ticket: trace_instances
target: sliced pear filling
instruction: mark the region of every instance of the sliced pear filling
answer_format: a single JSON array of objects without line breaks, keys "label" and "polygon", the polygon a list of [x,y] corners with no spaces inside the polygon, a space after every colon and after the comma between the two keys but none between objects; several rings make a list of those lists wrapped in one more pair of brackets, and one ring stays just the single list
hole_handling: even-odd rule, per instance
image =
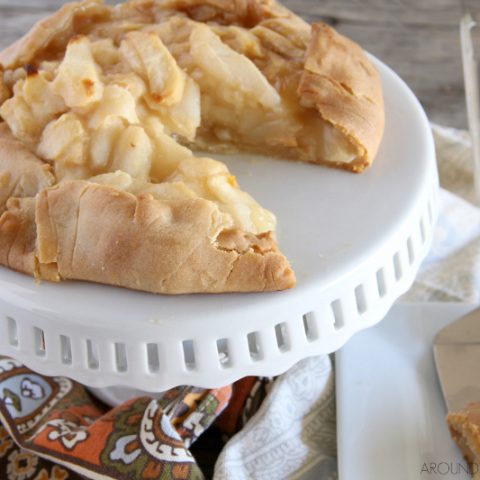
[{"label": "sliced pear filling", "polygon": [[40,71],[41,72],[32,71],[25,78],[21,78],[14,84],[14,96],[3,103],[0,108],[0,114],[8,124],[15,137],[28,145],[36,144],[43,130],[48,123],[59,115],[68,109],[62,97],[55,94],[52,89],[52,85],[49,73]]},{"label": "sliced pear filling", "polygon": [[64,59],[60,65],[58,71],[56,78],[52,86],[52,92],[62,97],[68,107],[80,107],[88,105],[101,99],[103,92],[103,85],[99,77],[98,67],[96,65],[90,47],[90,42],[86,37],[78,36],[71,39],[68,45]]},{"label": "sliced pear filling", "polygon": [[260,206],[250,195],[240,189],[234,176],[231,175],[227,168],[223,163],[207,158],[193,158],[183,160],[167,180],[175,182],[181,181],[200,197],[212,201],[217,204],[222,212],[230,215],[234,226],[248,232],[257,234],[268,231],[275,231],[276,220],[273,214]]},{"label": "sliced pear filling", "polygon": [[[157,35],[144,32],[134,32],[126,37],[119,48],[114,47],[113,42],[100,40],[92,43],[87,37],[76,36],[69,42],[63,60],[54,66],[50,62],[48,72],[39,72],[18,80],[14,87],[14,96],[3,104],[0,113],[16,137],[28,144],[41,157],[52,162],[58,180],[85,178],[110,171],[121,170],[141,179],[160,181],[172,172],[176,165],[188,153],[168,136],[177,133],[193,140],[200,121],[200,95],[198,87],[178,66]],[[102,54],[106,55],[101,65],[94,60]]]},{"label": "sliced pear filling", "polygon": [[122,119],[128,124],[140,124],[136,109],[136,103],[135,99],[128,89],[117,85],[109,85],[105,87],[103,96],[91,111],[88,121],[88,125],[93,131],[102,126],[110,118],[118,118]]},{"label": "sliced pear filling", "polygon": [[114,149],[114,145],[116,145],[120,136],[125,128],[125,121],[120,117],[110,116],[101,123],[96,130],[92,132],[90,143],[90,167],[93,172],[103,172],[108,170],[112,162],[112,153]]},{"label": "sliced pear filling", "polygon": [[[346,136],[320,117],[316,109],[298,105],[297,91],[301,66],[291,66],[299,52],[308,45],[309,29],[297,38],[292,32],[288,31],[288,40],[275,31],[265,27],[256,27],[250,31],[236,26],[203,25],[186,18],[175,17],[149,29],[158,33],[177,61],[199,85],[201,93],[202,123],[197,133],[194,144],[202,149],[217,151],[235,151],[239,147],[243,149],[277,154],[286,157],[316,162],[320,160],[337,165],[353,163],[358,157],[357,149]],[[282,80],[271,78],[270,69],[276,72],[275,67],[265,61],[265,51],[273,48],[275,53],[269,52],[273,56],[293,56],[283,66],[285,72]],[[268,24],[270,28],[285,29],[280,19],[274,24]],[[255,64],[249,57],[256,60]]]},{"label": "sliced pear filling", "polygon": [[[265,49],[272,48],[265,38],[278,33],[259,27],[250,31],[233,26],[212,27],[184,18],[175,17],[154,26],[146,25],[143,30],[128,32],[115,44],[112,39],[97,39],[92,42],[88,37],[77,35],[70,40],[63,60],[44,62],[45,71],[18,81],[14,86],[14,96],[3,104],[0,113],[16,136],[46,158],[62,165],[55,167],[58,179],[79,178],[87,172],[92,176],[118,168],[159,183],[172,172],[180,159],[188,155],[177,142],[213,151],[235,151],[238,147],[311,161],[324,160],[337,165],[354,163],[361,154],[345,134],[322,119],[314,109],[301,107],[294,98],[299,79],[288,73],[284,82],[274,87],[268,80],[268,66],[262,66],[262,71],[244,52],[261,59]],[[77,140],[73,151],[48,144],[54,137],[41,132],[53,132],[58,117],[64,113],[72,113],[85,131],[83,146]],[[113,143],[132,136],[132,131],[141,144],[130,147],[126,140],[121,143],[129,149],[124,155],[113,151]],[[118,134],[121,127],[135,126],[125,137]],[[133,158],[131,168],[126,165]]]},{"label": "sliced pear filling", "polygon": [[[282,111],[281,99],[252,62],[224,45],[207,27],[194,30],[191,60],[198,82],[183,71],[157,34],[150,32],[132,32],[125,35],[118,48],[111,41],[99,40],[92,42],[86,37],[75,36],[68,45],[64,59],[55,65],[49,64],[49,71],[17,81],[13,98],[4,104],[1,114],[12,130],[20,132],[40,157],[53,163],[57,180],[84,179],[113,186],[137,195],[148,194],[160,199],[202,198],[216,205],[224,228],[236,228],[256,234],[275,230],[275,217],[241,189],[224,164],[208,158],[198,158],[173,138],[178,134],[186,141],[194,141],[201,120],[200,113],[212,101],[207,90],[218,91],[224,101],[224,111],[233,127],[246,104],[253,112],[252,117],[259,126],[267,111]],[[40,85],[41,95],[29,95],[32,81]],[[49,99],[50,109],[42,110],[43,97]],[[208,64],[217,72],[214,76],[207,74]],[[203,61],[201,52],[204,48],[207,54]],[[221,116],[213,119],[221,124]],[[223,88],[214,88],[220,81]],[[258,94],[252,100],[251,91]],[[19,107],[25,104],[25,114]]]},{"label": "sliced pear filling", "polygon": [[119,171],[112,173],[104,174],[90,178],[91,182],[109,185],[136,195],[149,194],[160,200],[184,200],[190,198],[201,198],[213,202],[218,208],[222,215],[222,227],[226,229],[234,227],[255,234],[271,231],[275,231],[276,220],[273,214],[259,205],[251,196],[239,188],[235,179],[223,164],[211,159],[193,157],[180,163],[179,167],[167,181],[155,184],[137,179],[125,172]]},{"label": "sliced pear filling", "polygon": [[201,113],[200,90],[196,82],[187,77],[182,99],[179,102],[168,107],[156,104],[151,102],[149,97],[146,98],[146,102],[151,109],[156,111],[158,117],[168,131],[181,137],[188,141],[193,142],[195,138],[196,133],[201,121]]},{"label": "sliced pear filling", "polygon": [[[202,93],[202,110],[204,117],[198,143],[214,144],[220,142],[243,145],[252,148],[264,146],[296,146],[295,135],[302,127],[290,114],[279,94],[251,60],[235,51],[221,41],[219,37],[206,26],[198,25],[193,30],[190,36],[190,58],[186,61],[191,63],[188,67],[199,85]],[[220,83],[223,88],[217,88]]]},{"label": "sliced pear filling", "polygon": [[60,118],[49,123],[44,130],[37,148],[37,153],[44,159],[65,164],[72,164],[77,166],[81,166],[85,164],[85,139],[86,133],[82,123],[76,115],[72,113],[68,113],[61,116]]},{"label": "sliced pear filling", "polygon": [[[206,82],[206,86],[211,88],[220,84],[228,89],[226,94],[224,88],[219,89],[225,96],[227,101],[231,100],[235,104],[235,96],[238,96],[239,106],[245,108],[244,102],[257,103],[266,109],[273,109],[280,108],[281,100],[277,91],[273,88],[251,60],[233,50],[221,41],[219,37],[204,25],[197,25],[190,36],[190,51],[193,64],[200,69],[201,73],[198,77]],[[255,96],[250,95],[255,91]]]},{"label": "sliced pear filling", "polygon": [[186,80],[186,75],[178,66],[176,62],[168,50],[156,34],[149,32],[137,32],[129,32],[121,44],[120,49],[124,59],[135,73],[148,82],[149,90],[148,94],[155,104],[162,105],[171,105],[179,103],[183,96]]},{"label": "sliced pear filling", "polygon": [[[16,137],[28,144],[37,154],[54,165],[57,180],[82,179],[108,184],[137,195],[148,193],[157,198],[199,197],[214,203],[222,214],[224,228],[236,227],[255,234],[275,230],[275,217],[239,187],[225,165],[207,158],[198,158],[178,141],[216,150],[221,144],[268,151],[270,147],[287,156],[290,148],[313,158],[328,158],[336,164],[354,162],[357,154],[343,134],[313,113],[299,114],[301,108],[290,99],[291,87],[281,96],[254,62],[225,43],[210,27],[185,19],[177,18],[155,27],[154,31],[134,31],[123,35],[118,45],[109,39],[90,40],[87,36],[75,36],[69,41],[63,60],[45,62],[45,70],[18,77],[13,87],[13,97],[3,103],[0,113]],[[253,46],[258,45],[249,34]]]},{"label": "sliced pear filling", "polygon": [[135,125],[130,125],[122,132],[118,141],[114,148],[111,169],[114,170],[122,170],[130,174],[134,177],[140,179],[145,180],[149,179],[149,175],[153,150],[151,141],[143,128]]}]

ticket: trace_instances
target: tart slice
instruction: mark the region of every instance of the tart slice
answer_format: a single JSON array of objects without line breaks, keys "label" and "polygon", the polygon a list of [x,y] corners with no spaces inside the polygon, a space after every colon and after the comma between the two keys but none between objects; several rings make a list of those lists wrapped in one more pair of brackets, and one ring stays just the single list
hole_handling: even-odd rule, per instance
[{"label": "tart slice", "polygon": [[478,467],[480,464],[480,403],[472,403],[459,412],[450,413],[447,418],[448,425],[453,439],[460,449],[466,460],[471,468],[471,472],[474,480],[480,479],[480,472]]},{"label": "tart slice", "polygon": [[112,8],[99,0],[86,0],[65,5],[60,11],[37,25],[23,38],[0,54],[0,166],[0,264],[48,280],[77,279],[160,293],[231,292],[284,290],[295,285],[294,273],[275,242],[275,217],[238,186],[235,178],[223,163],[192,153],[191,149],[220,152],[246,151],[317,163],[359,172],[372,163],[383,132],[383,104],[379,76],[360,48],[325,25],[310,26],[272,0],[251,0],[244,2],[205,0],[133,0]]}]

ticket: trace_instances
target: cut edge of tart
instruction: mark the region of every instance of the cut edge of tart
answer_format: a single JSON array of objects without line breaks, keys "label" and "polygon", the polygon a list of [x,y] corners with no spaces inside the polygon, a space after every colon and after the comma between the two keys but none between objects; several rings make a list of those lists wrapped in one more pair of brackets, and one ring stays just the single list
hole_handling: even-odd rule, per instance
[{"label": "cut edge of tart", "polygon": [[480,478],[480,473],[479,469],[480,461],[480,403],[476,402],[468,405],[465,408],[458,412],[449,413],[447,417],[448,426],[452,437],[462,453],[465,459],[472,468],[473,478],[476,479]]},{"label": "cut edge of tart", "polygon": [[159,293],[273,291],[294,287],[295,276],[285,256],[279,250],[274,237],[276,218],[239,187],[235,178],[221,162],[193,155],[190,148],[219,152],[247,151],[333,166],[359,172],[372,163],[383,133],[383,102],[379,76],[360,47],[321,23],[311,26],[272,0],[220,1],[213,0],[133,0],[113,8],[97,0],[70,3],[36,26],[24,37],[0,54],[0,132],[0,264],[46,280],[78,279]]}]

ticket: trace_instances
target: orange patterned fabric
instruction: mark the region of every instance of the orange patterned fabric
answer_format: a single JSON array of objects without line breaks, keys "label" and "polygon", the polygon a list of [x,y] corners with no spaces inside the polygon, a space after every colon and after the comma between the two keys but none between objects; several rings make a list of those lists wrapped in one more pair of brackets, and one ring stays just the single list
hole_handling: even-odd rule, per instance
[{"label": "orange patterned fabric", "polygon": [[233,434],[237,431],[239,426],[241,423],[241,417],[246,402],[253,388],[258,380],[256,377],[246,377],[234,384],[234,389],[235,395],[232,396],[232,400],[217,420],[216,426],[226,433],[229,434]]},{"label": "orange patterned fabric", "polygon": [[95,402],[82,386],[64,377],[47,378],[37,374],[11,359],[0,357],[0,421],[3,425],[0,429],[0,478],[11,480],[74,480],[82,478],[135,480],[148,479],[176,479],[187,480],[204,478],[201,469],[188,449],[202,433],[213,423],[232,398],[232,386],[209,390],[192,387],[180,387],[170,390],[159,401],[146,397],[135,398],[111,411]]}]

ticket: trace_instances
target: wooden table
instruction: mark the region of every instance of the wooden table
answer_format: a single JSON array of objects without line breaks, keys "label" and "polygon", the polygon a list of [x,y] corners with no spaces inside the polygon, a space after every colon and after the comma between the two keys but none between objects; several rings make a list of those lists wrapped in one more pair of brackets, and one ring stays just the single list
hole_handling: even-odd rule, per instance
[{"label": "wooden table", "polygon": [[[418,96],[432,121],[443,124],[463,128],[467,127],[458,26],[461,15],[461,8],[459,0],[283,0],[286,5],[309,21],[325,21],[358,42],[365,48],[396,70]],[[0,0],[0,48],[5,47],[28,30],[34,22],[66,2],[61,0]],[[465,0],[464,4],[473,6],[479,0]]]}]

